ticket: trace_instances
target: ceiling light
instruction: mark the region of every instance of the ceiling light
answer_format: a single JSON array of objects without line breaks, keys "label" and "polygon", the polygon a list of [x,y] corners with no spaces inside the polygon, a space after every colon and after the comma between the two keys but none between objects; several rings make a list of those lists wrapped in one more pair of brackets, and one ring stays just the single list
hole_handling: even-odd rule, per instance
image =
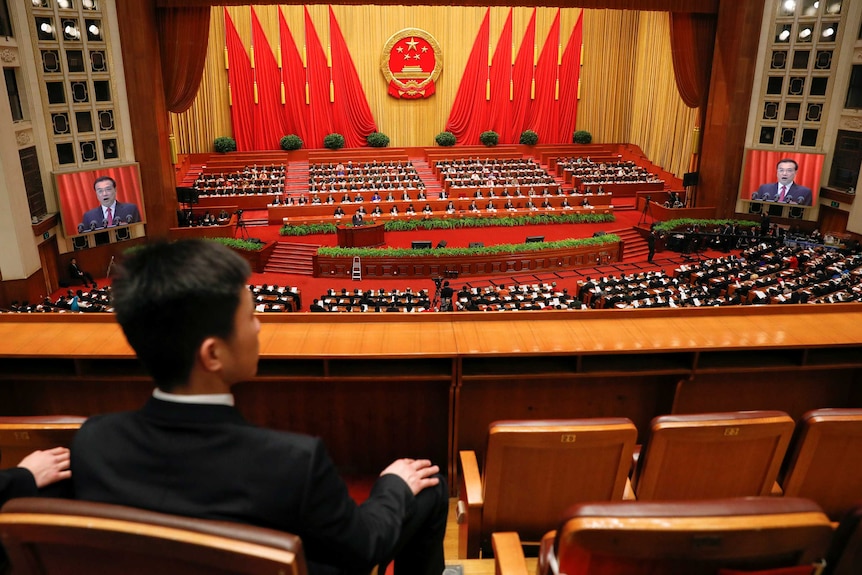
[{"label": "ceiling light", "polygon": [[89,33],[93,36],[99,36],[100,32],[100,31],[99,27],[95,24],[91,24],[88,28]]},{"label": "ceiling light", "polygon": [[92,0],[83,0],[83,6],[87,9],[93,9],[94,7],[94,1]]},{"label": "ceiling light", "polygon": [[823,30],[822,35],[824,38],[828,38],[833,36],[835,33],[834,27],[830,26]]},{"label": "ceiling light", "polygon": [[795,11],[796,7],[796,1],[794,0],[786,0],[783,4],[784,10],[791,13]]},{"label": "ceiling light", "polygon": [[778,39],[781,41],[787,41],[791,34],[789,29],[785,29],[779,34]]},{"label": "ceiling light", "polygon": [[803,39],[808,38],[811,36],[812,32],[811,28],[805,28],[800,32],[799,37]]},{"label": "ceiling light", "polygon": [[44,22],[40,25],[40,29],[43,33],[48,34],[53,34],[54,30],[50,23],[46,23],[48,22]]},{"label": "ceiling light", "polygon": [[69,0],[58,0],[58,4],[61,9],[67,9],[71,6]]}]

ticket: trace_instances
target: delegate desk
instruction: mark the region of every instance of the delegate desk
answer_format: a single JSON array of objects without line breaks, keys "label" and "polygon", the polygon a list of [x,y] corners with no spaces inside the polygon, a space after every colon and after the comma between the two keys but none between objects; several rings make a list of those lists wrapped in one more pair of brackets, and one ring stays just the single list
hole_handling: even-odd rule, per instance
[{"label": "delegate desk", "polygon": [[354,226],[338,225],[336,229],[337,237],[337,242],[339,247],[376,247],[384,244],[384,223],[371,223],[360,226]]}]

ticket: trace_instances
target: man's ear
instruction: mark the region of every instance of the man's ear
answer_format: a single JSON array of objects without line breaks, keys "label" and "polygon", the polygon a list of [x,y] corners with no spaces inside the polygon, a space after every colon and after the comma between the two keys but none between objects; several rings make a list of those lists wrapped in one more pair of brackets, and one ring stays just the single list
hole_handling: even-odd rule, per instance
[{"label": "man's ear", "polygon": [[207,337],[200,345],[198,349],[198,359],[204,371],[211,372],[215,372],[222,369],[223,341],[216,337]]}]

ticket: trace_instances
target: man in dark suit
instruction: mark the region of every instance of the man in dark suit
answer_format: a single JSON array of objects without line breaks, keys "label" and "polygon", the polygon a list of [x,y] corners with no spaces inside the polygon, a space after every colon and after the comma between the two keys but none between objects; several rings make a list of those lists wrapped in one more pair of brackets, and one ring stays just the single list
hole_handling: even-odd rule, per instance
[{"label": "man in dark suit", "polygon": [[374,565],[395,561],[395,574],[439,575],[444,570],[442,545],[448,508],[448,491],[437,467],[427,460],[400,459],[383,470],[363,505],[355,505],[319,438],[255,427],[244,420],[233,404],[232,385],[252,379],[257,371],[260,326],[247,284],[251,269],[242,257],[218,244],[200,239],[147,245],[126,259],[111,285],[117,321],[157,385],[152,397],[139,411],[93,416],[82,426],[73,443],[72,472],[76,497],[195,517],[233,521],[283,530],[301,536],[311,574],[368,573]]},{"label": "man in dark suit", "polygon": [[796,184],[794,180],[799,166],[795,160],[787,158],[780,160],[777,164],[777,183],[762,184],[752,196],[753,200],[769,201],[807,206],[812,206],[812,189]]},{"label": "man in dark suit", "polygon": [[76,258],[71,258],[69,265],[69,274],[71,279],[76,282],[81,282],[85,286],[90,285],[94,288],[98,287],[92,275],[88,272],[83,270],[78,266]]},{"label": "man in dark suit", "polygon": [[140,222],[141,218],[138,208],[135,204],[119,202],[116,199],[117,193],[115,180],[107,175],[95,179],[94,188],[100,206],[87,211],[83,216],[81,223],[78,227],[80,232],[91,229]]}]

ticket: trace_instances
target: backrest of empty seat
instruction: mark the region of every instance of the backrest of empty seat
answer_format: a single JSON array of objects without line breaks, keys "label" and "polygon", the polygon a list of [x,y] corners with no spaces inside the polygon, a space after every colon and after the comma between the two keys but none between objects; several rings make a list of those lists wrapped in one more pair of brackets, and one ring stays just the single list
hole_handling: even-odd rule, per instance
[{"label": "backrest of empty seat", "polygon": [[775,411],[744,411],[739,412],[662,416],[653,419],[646,447],[640,455],[633,485],[638,500],[678,500],[767,495],[771,492],[793,432],[794,422],[786,413]]},{"label": "backrest of empty seat", "polygon": [[627,418],[528,421],[501,421],[490,425],[483,475],[484,503],[482,530],[485,535],[495,531],[517,531],[525,541],[536,541],[558,522],[562,510],[577,502],[622,499],[637,434],[634,424]]},{"label": "backrest of empty seat", "polygon": [[826,558],[826,567],[822,575],[859,575],[862,571],[862,502],[847,511],[841,519],[833,537],[831,546]]},{"label": "backrest of empty seat", "polygon": [[640,575],[715,575],[719,568],[744,569],[762,569],[809,564],[823,557],[828,547],[832,531],[831,523],[814,502],[795,498],[756,497],[684,502],[618,502],[579,505],[569,510],[565,521],[558,531],[555,547],[560,573],[571,575]]},{"label": "backrest of empty seat", "polygon": [[805,413],[800,421],[796,438],[788,460],[788,467],[781,483],[786,495],[809,498],[817,502],[834,521],[839,520],[845,512],[862,499],[862,409],[818,409]]},{"label": "backrest of empty seat", "polygon": [[20,498],[7,503],[0,513],[0,536],[16,574],[33,575],[104,575],[120,573],[127,575],[211,575],[277,573],[285,575],[305,575],[306,569],[301,544],[296,536],[268,529],[226,522],[181,517],[110,504],[46,498]]},{"label": "backrest of empty seat", "polygon": [[25,456],[36,450],[42,450],[60,446],[69,447],[75,434],[86,418],[78,416],[58,415],[30,416],[0,417],[0,469],[15,467]]}]

